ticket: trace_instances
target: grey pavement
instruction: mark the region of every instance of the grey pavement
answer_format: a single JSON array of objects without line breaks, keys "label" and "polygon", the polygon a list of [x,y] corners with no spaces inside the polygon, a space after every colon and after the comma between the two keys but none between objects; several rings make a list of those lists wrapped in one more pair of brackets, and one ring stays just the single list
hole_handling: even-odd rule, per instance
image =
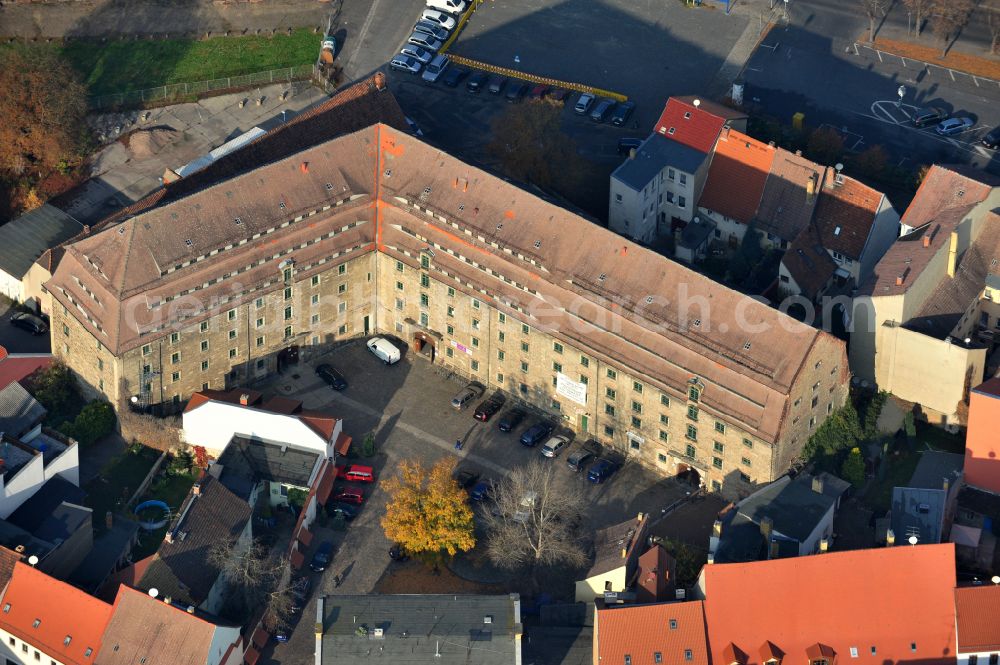
[{"label": "grey pavement", "polygon": [[12,302],[5,297],[0,296],[0,344],[10,353],[51,353],[50,336],[46,334],[37,336],[10,324],[10,316],[17,311]]},{"label": "grey pavement", "polygon": [[[98,476],[111,460],[125,451],[125,440],[116,432],[88,446],[79,450],[80,465],[80,486],[85,486]],[[99,516],[102,521],[104,516]]]}]

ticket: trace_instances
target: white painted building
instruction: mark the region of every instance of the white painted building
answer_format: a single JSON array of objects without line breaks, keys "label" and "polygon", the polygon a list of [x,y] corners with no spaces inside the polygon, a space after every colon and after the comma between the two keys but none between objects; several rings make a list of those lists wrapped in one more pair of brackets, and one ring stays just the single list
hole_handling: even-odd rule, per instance
[{"label": "white painted building", "polygon": [[0,293],[15,301],[24,302],[30,294],[26,294],[24,279],[35,262],[45,250],[52,248],[80,233],[84,226],[64,212],[48,204],[44,205],[0,226]]}]

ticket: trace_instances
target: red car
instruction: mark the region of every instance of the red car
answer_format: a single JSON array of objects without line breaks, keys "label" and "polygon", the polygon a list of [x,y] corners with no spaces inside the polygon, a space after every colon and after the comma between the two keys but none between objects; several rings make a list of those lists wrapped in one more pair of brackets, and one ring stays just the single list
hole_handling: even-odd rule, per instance
[{"label": "red car", "polygon": [[364,496],[362,490],[353,488],[345,488],[336,493],[333,498],[335,501],[357,505],[361,505],[364,501]]},{"label": "red car", "polygon": [[348,482],[356,482],[371,483],[375,480],[372,467],[357,465],[353,465],[347,468],[346,472],[342,474],[338,473],[338,476],[342,475]]}]

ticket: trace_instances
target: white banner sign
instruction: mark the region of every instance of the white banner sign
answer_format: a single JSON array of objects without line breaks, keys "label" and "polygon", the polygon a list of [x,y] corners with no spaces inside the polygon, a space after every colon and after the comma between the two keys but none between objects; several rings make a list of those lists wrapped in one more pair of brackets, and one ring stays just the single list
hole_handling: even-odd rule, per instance
[{"label": "white banner sign", "polygon": [[567,376],[561,373],[557,373],[556,393],[565,397],[583,406],[586,406],[587,390],[587,385],[580,382],[574,381]]}]

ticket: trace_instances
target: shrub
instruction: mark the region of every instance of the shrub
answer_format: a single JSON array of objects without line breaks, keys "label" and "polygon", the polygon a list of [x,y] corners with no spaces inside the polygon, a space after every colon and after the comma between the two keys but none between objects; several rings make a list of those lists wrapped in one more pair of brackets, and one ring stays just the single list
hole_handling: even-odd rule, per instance
[{"label": "shrub", "polygon": [[843,463],[841,469],[841,477],[851,483],[855,488],[859,488],[864,484],[865,478],[865,467],[860,448],[854,446],[848,454]]},{"label": "shrub", "polygon": [[84,446],[90,445],[113,432],[116,424],[116,418],[113,408],[110,403],[97,400],[85,405],[73,422],[65,421],[57,428],[64,434],[73,438]]},{"label": "shrub", "polygon": [[373,457],[376,451],[374,434],[370,432],[365,435],[362,446],[362,453],[364,457]]}]

